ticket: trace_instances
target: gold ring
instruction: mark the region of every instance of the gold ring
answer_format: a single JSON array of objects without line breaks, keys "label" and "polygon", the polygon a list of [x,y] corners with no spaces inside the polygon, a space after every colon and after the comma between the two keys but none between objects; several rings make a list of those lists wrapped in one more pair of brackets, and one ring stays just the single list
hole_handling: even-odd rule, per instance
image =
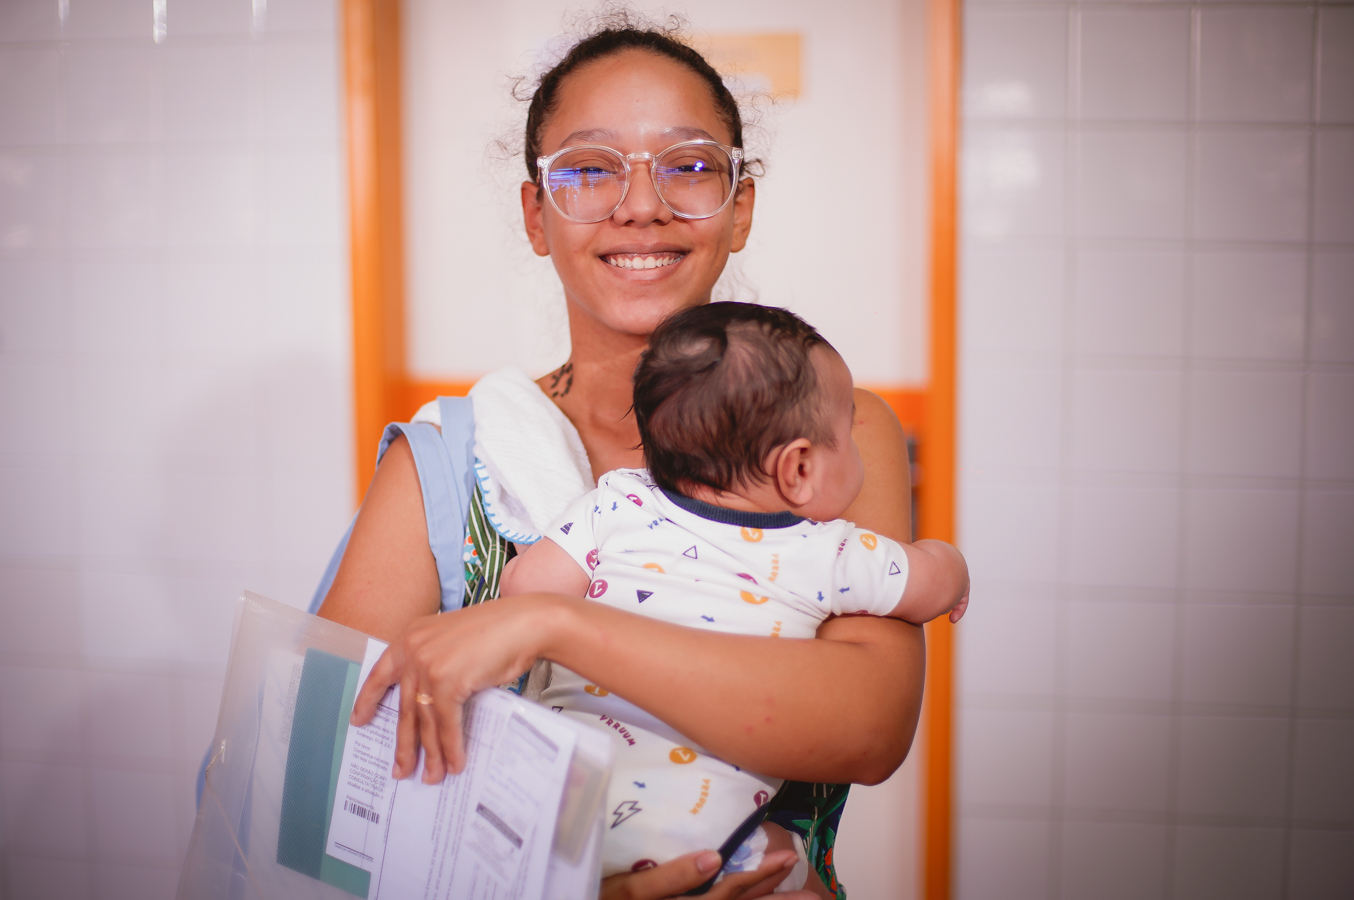
[{"label": "gold ring", "polygon": [[425,705],[431,705],[435,702],[433,696],[429,694],[419,692],[421,693],[416,693],[415,699],[418,704]]}]

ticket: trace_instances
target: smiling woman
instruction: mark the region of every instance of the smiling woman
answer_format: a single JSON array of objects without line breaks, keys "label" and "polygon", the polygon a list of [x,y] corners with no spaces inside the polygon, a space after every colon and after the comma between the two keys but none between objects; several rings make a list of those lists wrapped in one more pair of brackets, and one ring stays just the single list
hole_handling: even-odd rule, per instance
[{"label": "smiling woman", "polygon": [[[525,595],[433,618],[419,619],[439,608],[439,562],[431,551],[418,466],[403,439],[396,439],[377,471],[321,614],[395,642],[377,681],[402,682],[405,696],[429,695],[435,703],[402,710],[401,770],[413,772],[415,737],[426,754],[425,777],[435,780],[460,765],[459,708],[472,690],[509,681],[540,658],[561,663],[603,690],[614,691],[732,763],[808,783],[772,816],[801,832],[814,869],[806,886],[820,896],[839,895],[831,854],[847,782],[878,782],[894,771],[909,748],[920,705],[922,652],[918,628],[876,619],[830,619],[811,642],[702,634],[550,594]],[[698,55],[671,35],[621,22],[582,41],[541,81],[529,115],[525,156],[529,177],[518,192],[532,251],[550,259],[565,297],[571,347],[566,365],[532,385],[519,374],[489,376],[475,399],[476,455],[488,446],[490,387],[501,392],[508,380],[532,408],[552,414],[585,484],[615,468],[642,464],[630,408],[633,366],[656,324],[677,311],[706,303],[730,256],[747,246],[757,186],[739,173],[742,136],[737,107],[720,79]],[[906,541],[910,535],[906,449],[897,419],[877,396],[856,389],[852,433],[864,459],[865,487],[845,516],[874,531]],[[607,886],[614,896],[665,897],[706,880],[700,857],[681,859]],[[476,532],[471,512],[472,556],[510,555],[503,534],[529,544],[540,531],[505,529],[489,501],[475,494],[492,529]],[[503,456],[476,460],[483,497],[510,498]],[[541,456],[539,436],[523,430],[516,444]],[[740,882],[730,878],[712,896],[740,896]],[[681,191],[684,178],[719,192]],[[763,875],[782,876],[775,853]],[[814,731],[812,723],[830,721],[834,729]]]}]

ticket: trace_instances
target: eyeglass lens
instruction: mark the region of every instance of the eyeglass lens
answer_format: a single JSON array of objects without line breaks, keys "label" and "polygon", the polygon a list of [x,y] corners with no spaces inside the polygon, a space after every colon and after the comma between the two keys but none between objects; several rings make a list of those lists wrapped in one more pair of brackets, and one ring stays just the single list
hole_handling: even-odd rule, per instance
[{"label": "eyeglass lens", "polygon": [[[698,144],[679,144],[661,153],[653,162],[653,178],[660,196],[676,214],[688,217],[705,217],[717,212],[727,200],[734,186],[732,159],[721,147]],[[583,221],[598,221],[614,213],[624,197],[626,174],[624,159],[618,152],[603,148],[579,148],[555,158],[548,171],[546,181],[554,203],[568,217]]]}]

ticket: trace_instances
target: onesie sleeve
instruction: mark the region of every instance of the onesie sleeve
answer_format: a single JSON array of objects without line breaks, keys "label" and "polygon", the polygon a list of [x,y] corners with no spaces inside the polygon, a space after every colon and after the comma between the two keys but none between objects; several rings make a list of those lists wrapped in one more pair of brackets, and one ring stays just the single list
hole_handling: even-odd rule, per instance
[{"label": "onesie sleeve", "polygon": [[862,614],[885,616],[891,613],[901,599],[908,579],[908,561],[903,547],[889,538],[853,527],[839,546],[834,568],[833,613],[839,615]]},{"label": "onesie sleeve", "polygon": [[595,532],[596,511],[600,489],[594,489],[570,504],[565,510],[546,530],[543,536],[549,538],[565,550],[583,570],[590,575],[597,562],[597,538]]}]

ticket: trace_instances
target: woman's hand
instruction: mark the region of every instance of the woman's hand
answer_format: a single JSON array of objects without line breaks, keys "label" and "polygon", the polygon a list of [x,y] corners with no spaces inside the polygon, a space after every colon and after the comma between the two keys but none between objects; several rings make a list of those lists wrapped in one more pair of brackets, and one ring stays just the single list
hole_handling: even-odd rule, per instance
[{"label": "woman's hand", "polygon": [[400,779],[412,774],[417,768],[419,746],[424,747],[424,783],[438,784],[447,772],[459,773],[465,766],[462,720],[463,705],[475,692],[516,679],[539,659],[540,635],[549,621],[553,602],[567,598],[536,594],[513,598],[506,598],[445,614],[417,618],[388,646],[359,692],[350,721],[358,727],[373,719],[379,701],[391,684],[400,686],[400,706],[393,777]]},{"label": "woman's hand", "polygon": [[[686,855],[645,871],[612,876],[602,882],[600,900],[670,900],[708,881],[720,867],[721,859],[716,851],[705,851]],[[792,869],[797,857],[793,850],[768,853],[756,871],[728,875],[703,896],[707,900],[748,900],[769,894]],[[813,892],[793,892],[779,895],[787,900],[819,900]]]}]

